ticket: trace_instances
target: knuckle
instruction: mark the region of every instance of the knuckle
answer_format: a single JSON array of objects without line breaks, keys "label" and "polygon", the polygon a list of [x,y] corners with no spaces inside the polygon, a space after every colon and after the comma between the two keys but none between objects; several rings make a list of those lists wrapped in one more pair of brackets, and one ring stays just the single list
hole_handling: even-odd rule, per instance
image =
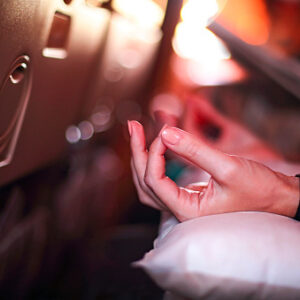
[{"label": "knuckle", "polygon": [[235,162],[231,162],[231,163],[224,167],[222,171],[222,177],[223,177],[225,182],[231,182],[237,179],[238,173],[239,168],[237,163]]},{"label": "knuckle", "polygon": [[144,178],[144,180],[145,184],[149,187],[152,187],[153,185],[153,178],[148,174],[146,174]]},{"label": "knuckle", "polygon": [[155,152],[155,147],[154,149],[155,140],[151,146],[150,146],[148,154],[151,155],[153,155]]},{"label": "knuckle", "polygon": [[145,192],[147,192],[149,189],[148,185],[146,184],[144,180],[143,180],[140,185],[141,185],[142,190]]},{"label": "knuckle", "polygon": [[186,146],[186,150],[185,148],[186,155],[191,156],[195,156],[197,155],[199,150],[198,146],[195,142],[190,142],[192,143],[188,143]]}]

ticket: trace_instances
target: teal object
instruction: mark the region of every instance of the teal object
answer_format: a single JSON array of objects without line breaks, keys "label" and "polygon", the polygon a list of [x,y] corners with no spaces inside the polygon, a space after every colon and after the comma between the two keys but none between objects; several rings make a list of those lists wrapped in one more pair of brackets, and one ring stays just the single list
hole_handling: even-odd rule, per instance
[{"label": "teal object", "polygon": [[171,179],[176,182],[180,177],[183,172],[184,172],[185,166],[176,160],[168,160],[166,164],[166,176],[167,176]]}]

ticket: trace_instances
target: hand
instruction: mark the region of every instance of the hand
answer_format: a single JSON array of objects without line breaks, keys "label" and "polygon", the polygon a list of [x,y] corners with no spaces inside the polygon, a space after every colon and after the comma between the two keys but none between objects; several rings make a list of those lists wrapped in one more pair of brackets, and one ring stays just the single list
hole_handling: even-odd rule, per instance
[{"label": "hand", "polygon": [[[133,177],[141,202],[158,209],[171,211],[179,221],[183,221],[200,216],[237,211],[261,211],[274,213],[292,217],[296,212],[298,205],[298,179],[275,172],[259,163],[239,157],[225,154],[191,135],[177,128],[165,126],[150,147],[148,152],[146,148],[144,133],[142,125],[133,120],[129,124],[129,130],[131,134],[132,166]],[[165,176],[165,164],[164,153],[168,149],[211,174],[211,178],[207,184],[193,185],[183,188],[178,186],[172,180]]]}]

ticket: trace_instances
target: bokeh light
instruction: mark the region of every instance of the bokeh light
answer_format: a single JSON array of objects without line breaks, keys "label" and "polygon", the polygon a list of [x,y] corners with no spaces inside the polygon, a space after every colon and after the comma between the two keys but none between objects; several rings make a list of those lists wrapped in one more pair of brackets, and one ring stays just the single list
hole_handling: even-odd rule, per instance
[{"label": "bokeh light", "polygon": [[187,0],[183,6],[181,12],[181,22],[178,23],[176,27],[172,43],[173,48],[176,54],[181,58],[203,63],[207,65],[213,62],[230,58],[230,53],[222,41],[218,38],[209,30],[206,27],[211,21],[220,11],[223,7],[215,0]]},{"label": "bokeh light", "polygon": [[181,22],[176,26],[175,36],[173,40],[173,47],[177,55],[185,59],[190,59],[195,61],[202,62],[210,63],[217,60],[227,59],[231,57],[230,53],[222,41],[214,35],[211,31],[206,28],[201,28],[195,27],[194,23],[185,22]]},{"label": "bokeh light", "polygon": [[90,139],[93,135],[94,133],[94,129],[92,123],[88,121],[81,121],[83,122],[79,123],[78,127],[81,133],[81,138],[82,140],[86,140]]},{"label": "bokeh light", "polygon": [[78,127],[74,125],[72,125],[68,127],[65,133],[66,140],[70,143],[72,144],[76,143],[80,140],[81,136],[81,133]]},{"label": "bokeh light", "polygon": [[183,6],[181,12],[181,17],[184,22],[194,23],[195,26],[207,26],[212,17],[213,17],[218,13],[219,9],[219,8],[218,4],[216,0],[188,0]]},{"label": "bokeh light", "polygon": [[112,3],[113,8],[122,15],[126,17],[130,20],[134,22],[142,27],[149,28],[158,27],[162,24],[164,13],[162,9],[159,5],[154,2],[150,0],[114,0]]}]

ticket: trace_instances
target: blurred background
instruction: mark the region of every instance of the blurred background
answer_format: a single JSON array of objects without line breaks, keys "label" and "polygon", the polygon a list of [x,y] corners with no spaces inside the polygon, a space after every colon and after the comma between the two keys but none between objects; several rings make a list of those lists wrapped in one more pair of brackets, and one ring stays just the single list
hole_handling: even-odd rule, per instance
[{"label": "blurred background", "polygon": [[[161,299],[163,294],[142,271],[132,268],[130,263],[142,257],[151,247],[157,233],[160,216],[159,212],[140,205],[131,179],[129,139],[126,120],[137,120],[144,123],[149,144],[164,123],[181,127],[225,152],[240,155],[263,162],[294,164],[300,162],[300,39],[298,31],[300,24],[300,1],[293,0],[52,0],[10,1],[0,0],[0,295],[6,299]],[[179,182],[199,180],[201,176],[170,153],[166,168],[169,176]]]}]

